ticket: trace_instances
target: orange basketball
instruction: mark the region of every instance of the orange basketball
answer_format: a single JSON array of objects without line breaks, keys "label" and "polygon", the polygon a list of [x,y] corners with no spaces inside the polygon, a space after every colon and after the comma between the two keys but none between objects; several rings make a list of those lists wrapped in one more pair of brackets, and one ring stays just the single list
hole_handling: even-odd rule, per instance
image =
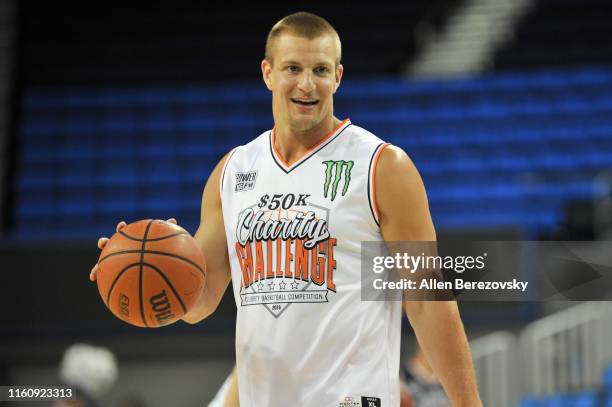
[{"label": "orange basketball", "polygon": [[133,325],[141,327],[159,327],[175,322],[191,309],[203,288],[206,275],[205,260],[200,248],[189,233],[177,225],[161,220],[142,220],[128,225],[112,236],[102,251],[98,263],[97,283],[102,300],[115,316]]}]

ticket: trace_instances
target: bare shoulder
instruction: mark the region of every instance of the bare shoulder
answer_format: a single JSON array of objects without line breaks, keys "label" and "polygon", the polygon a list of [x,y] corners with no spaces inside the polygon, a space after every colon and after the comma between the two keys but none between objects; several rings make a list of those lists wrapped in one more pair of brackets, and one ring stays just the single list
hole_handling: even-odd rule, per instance
[{"label": "bare shoulder", "polygon": [[397,146],[387,145],[381,153],[376,168],[375,180],[376,202],[378,208],[382,233],[386,240],[435,240],[435,233],[429,210],[429,206],[423,181],[415,165],[406,152]]},{"label": "bare shoulder", "polygon": [[415,177],[420,179],[420,176],[414,163],[405,151],[399,147],[390,144],[385,146],[381,152],[377,165],[377,177],[380,175],[382,179],[389,177],[397,176],[408,177]]},{"label": "bare shoulder", "polygon": [[223,172],[226,166],[228,160],[235,151],[237,149],[233,149],[224,155],[219,161],[216,165],[209,179],[213,180],[216,184],[217,187],[220,187],[220,183],[222,182]]},{"label": "bare shoulder", "polygon": [[220,207],[221,203],[221,198],[220,193],[223,174],[227,161],[235,150],[235,149],[225,154],[225,155],[220,159],[211,173],[206,183],[203,194],[202,201],[202,215],[203,217],[206,211],[212,205]]},{"label": "bare shoulder", "polygon": [[387,197],[399,198],[403,200],[415,197],[417,198],[424,194],[424,187],[422,179],[415,165],[406,152],[402,149],[393,145],[388,145],[381,151],[376,167],[375,179],[377,196],[383,200]]}]

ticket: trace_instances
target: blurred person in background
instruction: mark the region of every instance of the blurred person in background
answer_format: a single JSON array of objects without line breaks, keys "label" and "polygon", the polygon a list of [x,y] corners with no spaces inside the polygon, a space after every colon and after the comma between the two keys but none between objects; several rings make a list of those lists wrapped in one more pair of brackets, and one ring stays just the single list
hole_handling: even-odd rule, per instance
[{"label": "blurred person in background", "polygon": [[76,393],[76,399],[57,401],[53,407],[99,407],[102,399],[112,387],[118,378],[118,369],[116,359],[113,353],[106,348],[93,346],[86,344],[74,344],[65,350],[60,366],[60,378],[62,385],[72,387]]}]

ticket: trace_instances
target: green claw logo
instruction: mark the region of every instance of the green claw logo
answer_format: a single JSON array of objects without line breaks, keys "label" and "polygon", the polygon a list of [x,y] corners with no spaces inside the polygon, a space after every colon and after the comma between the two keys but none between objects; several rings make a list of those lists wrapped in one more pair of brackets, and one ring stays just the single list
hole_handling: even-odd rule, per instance
[{"label": "green claw logo", "polygon": [[333,201],[337,194],[338,187],[342,178],[342,174],[344,173],[344,184],[341,195],[344,196],[348,189],[351,179],[351,170],[354,165],[353,161],[338,160],[338,161],[329,160],[322,163],[322,164],[326,165],[324,189],[324,197],[327,198],[331,184],[331,201]]}]

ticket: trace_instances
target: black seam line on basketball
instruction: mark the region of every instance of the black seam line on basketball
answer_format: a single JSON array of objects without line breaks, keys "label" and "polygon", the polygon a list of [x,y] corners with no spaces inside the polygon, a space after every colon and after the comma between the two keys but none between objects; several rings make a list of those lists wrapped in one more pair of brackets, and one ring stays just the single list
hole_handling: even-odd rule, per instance
[{"label": "black seam line on basketball", "polygon": [[297,168],[316,154],[324,148],[335,140],[348,128],[353,124],[349,122],[345,127],[329,140],[312,152],[306,157],[301,160],[298,164],[294,164],[288,171],[277,161],[275,156],[273,152],[272,142],[271,131],[269,136],[270,146],[270,151],[274,161],[287,175],[292,171]]},{"label": "black seam line on basketball", "polygon": [[142,292],[143,294],[143,268],[144,262],[145,246],[147,241],[147,237],[148,233],[153,221],[154,220],[150,219],[147,224],[143,237],[142,245],[140,251],[141,255],[140,257],[139,280],[139,297],[141,316],[143,322],[146,327],[150,327],[149,326],[146,321],[144,310],[143,297]]},{"label": "black seam line on basketball", "polygon": [[169,280],[161,270],[155,266],[149,263],[144,263],[144,265],[153,269],[161,276],[172,291],[178,300],[180,304],[184,314],[187,313],[187,309],[178,293],[175,289],[172,284]]},{"label": "black seam line on basketball", "polygon": [[367,189],[367,193],[369,205],[373,218],[377,226],[381,227],[380,226],[379,222],[376,217],[371,198],[371,184],[373,180],[371,180],[371,175],[374,158],[375,158],[377,153],[382,146],[388,144],[386,143],[380,143],[375,149],[370,161],[368,172]]},{"label": "black seam line on basketball", "polygon": [[220,181],[221,184],[220,185],[221,192],[223,192],[223,186],[225,173],[230,160],[237,148],[236,146],[229,154],[229,155],[223,166],[223,169]]},{"label": "black seam line on basketball", "polygon": [[116,252],[110,254],[99,260],[99,263],[110,257],[125,254],[135,253],[154,254],[171,257],[179,259],[186,262],[197,268],[205,277],[206,275],[203,269],[199,267],[196,263],[184,257],[177,255],[165,252],[149,250],[143,250],[131,249],[133,250],[128,250]]},{"label": "black seam line on basketball", "polygon": [[123,269],[120,272],[116,277],[111,285],[111,286],[107,295],[106,305],[110,307],[108,304],[110,303],[110,298],[113,290],[116,284],[122,275],[129,269],[135,266],[139,266],[140,263],[134,263],[127,266]]},{"label": "black seam line on basketball", "polygon": [[[158,241],[170,238],[179,235],[184,235],[189,234],[189,233],[185,231],[180,231],[182,232],[178,232],[165,236],[146,240],[149,242],[154,241]],[[123,231],[119,231],[118,233],[123,236],[131,240],[142,242],[144,240],[142,239],[131,236],[124,232]]]}]

